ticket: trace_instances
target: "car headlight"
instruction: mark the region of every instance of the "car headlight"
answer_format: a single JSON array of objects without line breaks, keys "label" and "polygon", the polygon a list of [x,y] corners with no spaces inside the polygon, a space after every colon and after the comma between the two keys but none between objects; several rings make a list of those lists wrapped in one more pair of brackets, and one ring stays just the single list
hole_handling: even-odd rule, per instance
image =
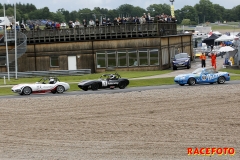
[{"label": "car headlight", "polygon": [[180,76],[180,80],[186,79],[185,78],[185,76],[181,77]]},{"label": "car headlight", "polygon": [[188,62],[188,60],[185,60],[185,62]]},{"label": "car headlight", "polygon": [[176,63],[176,61],[173,61],[173,63]]}]

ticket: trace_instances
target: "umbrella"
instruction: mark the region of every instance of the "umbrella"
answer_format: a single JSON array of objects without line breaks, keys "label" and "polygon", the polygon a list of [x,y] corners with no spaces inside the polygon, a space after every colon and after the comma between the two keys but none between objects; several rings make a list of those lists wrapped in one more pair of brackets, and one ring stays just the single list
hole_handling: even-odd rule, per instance
[{"label": "umbrella", "polygon": [[235,50],[235,49],[229,46],[226,46],[222,47],[217,51],[222,52],[227,52]]}]

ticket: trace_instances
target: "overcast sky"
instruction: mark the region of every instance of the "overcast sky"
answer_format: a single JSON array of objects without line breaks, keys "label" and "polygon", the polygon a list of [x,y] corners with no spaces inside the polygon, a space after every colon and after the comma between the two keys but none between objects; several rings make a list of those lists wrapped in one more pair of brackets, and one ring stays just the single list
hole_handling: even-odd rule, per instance
[{"label": "overcast sky", "polygon": [[[55,12],[59,9],[63,8],[66,10],[70,11],[70,12],[74,10],[78,11],[80,9],[87,8],[92,9],[95,7],[105,8],[110,9],[115,9],[119,7],[120,5],[125,4],[130,4],[134,6],[138,6],[145,9],[150,5],[153,4],[164,4],[162,3],[170,4],[170,0],[33,0],[1,0],[0,4],[1,3],[10,3],[12,4],[21,2],[23,4],[29,3],[33,4],[39,9],[47,6],[50,10],[51,12]],[[227,9],[231,9],[236,6],[240,5],[240,1],[238,0],[209,0],[214,4],[218,4],[226,8]],[[199,0],[175,0],[174,4],[175,10],[183,8],[185,5],[189,5],[193,6],[198,3],[199,3]]]}]

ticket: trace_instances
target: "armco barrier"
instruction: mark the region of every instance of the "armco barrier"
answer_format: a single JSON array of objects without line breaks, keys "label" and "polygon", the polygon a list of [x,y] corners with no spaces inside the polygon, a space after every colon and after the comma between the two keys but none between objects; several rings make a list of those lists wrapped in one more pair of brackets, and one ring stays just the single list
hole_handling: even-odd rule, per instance
[{"label": "armco barrier", "polygon": [[[73,75],[78,76],[80,75],[91,74],[91,69],[81,69],[79,70],[62,70],[46,71],[35,71],[21,72],[17,72],[17,77],[47,77],[62,76],[66,76]],[[6,72],[0,72],[0,78],[7,77],[8,77],[8,73]],[[15,77],[15,72],[9,72],[9,76],[11,77]]]}]

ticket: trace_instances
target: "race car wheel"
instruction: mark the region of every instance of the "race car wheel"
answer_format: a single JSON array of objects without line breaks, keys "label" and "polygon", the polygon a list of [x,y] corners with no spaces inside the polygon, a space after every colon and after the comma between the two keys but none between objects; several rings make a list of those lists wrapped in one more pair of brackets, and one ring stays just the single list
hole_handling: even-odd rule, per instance
[{"label": "race car wheel", "polygon": [[126,87],[126,83],[124,82],[119,82],[119,85],[118,85],[120,89],[124,89]]},{"label": "race car wheel", "polygon": [[93,83],[91,86],[92,90],[98,90],[99,86],[98,83]]},{"label": "race car wheel", "polygon": [[196,84],[196,80],[194,78],[190,78],[188,81],[188,84],[191,85],[195,85]]},{"label": "race car wheel", "polygon": [[31,88],[29,87],[24,87],[23,91],[22,89],[22,94],[26,95],[30,95],[32,92]]},{"label": "race car wheel", "polygon": [[184,86],[186,84],[179,84],[180,86]]},{"label": "race car wheel", "polygon": [[87,87],[83,87],[82,90],[87,91],[88,89],[88,85]]},{"label": "race car wheel", "polygon": [[178,68],[173,66],[173,70],[178,70],[176,69]]},{"label": "race car wheel", "polygon": [[219,77],[217,82],[219,83],[217,84],[224,84],[226,80],[225,81],[225,77],[221,77],[223,76]]},{"label": "race car wheel", "polygon": [[59,85],[59,87],[58,85],[56,89],[57,93],[62,93],[66,90],[65,89],[63,86]]}]

